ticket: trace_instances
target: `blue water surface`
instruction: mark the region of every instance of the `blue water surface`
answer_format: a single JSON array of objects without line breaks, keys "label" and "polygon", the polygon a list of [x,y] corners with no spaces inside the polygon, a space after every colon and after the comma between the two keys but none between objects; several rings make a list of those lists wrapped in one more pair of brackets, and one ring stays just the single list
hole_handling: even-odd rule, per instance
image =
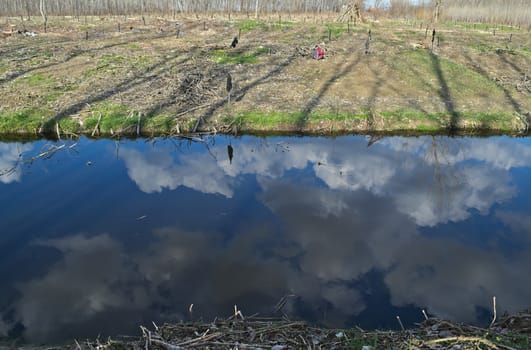
[{"label": "blue water surface", "polygon": [[[423,320],[422,309],[434,316],[459,322],[488,323],[494,295],[499,311],[515,312],[531,306],[531,223],[531,143],[529,138],[493,137],[385,137],[368,146],[369,137],[216,137],[197,142],[179,139],[93,140],[85,138],[64,141],[0,142],[0,338],[19,337],[28,342],[52,342],[120,334],[138,334],[138,325],[231,316],[235,304],[244,315],[285,316],[331,327],[397,328],[396,315],[408,326]],[[288,302],[280,309],[274,307],[283,296]],[[194,304],[192,317],[187,311]],[[229,144],[234,154],[229,158]]]}]

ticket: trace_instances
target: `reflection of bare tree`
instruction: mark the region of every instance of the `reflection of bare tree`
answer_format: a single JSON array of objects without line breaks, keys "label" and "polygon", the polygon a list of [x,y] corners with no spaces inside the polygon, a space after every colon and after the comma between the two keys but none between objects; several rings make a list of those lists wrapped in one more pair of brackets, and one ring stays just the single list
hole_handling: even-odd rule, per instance
[{"label": "reflection of bare tree", "polygon": [[434,23],[438,23],[440,16],[441,8],[441,4],[442,0],[435,0],[434,19]]},{"label": "reflection of bare tree", "polygon": [[428,185],[431,187],[433,196],[436,202],[436,207],[440,209],[448,209],[452,203],[452,196],[455,188],[464,182],[464,179],[455,165],[455,162],[452,156],[455,150],[454,146],[459,146],[459,143],[453,138],[431,136],[429,139],[429,144],[423,156],[426,161],[432,165],[433,172],[432,181]]},{"label": "reflection of bare tree", "polygon": [[22,154],[18,145],[17,144],[17,149],[18,157],[15,162],[13,166],[5,169],[0,169],[0,176],[9,176],[16,172],[20,165],[22,158]]},{"label": "reflection of bare tree", "polygon": [[[216,142],[216,135],[209,133],[197,133],[199,134],[187,135],[172,135],[168,137],[153,137],[145,140],[145,142],[150,143],[154,149],[157,143],[161,141],[166,140],[170,142],[179,153],[183,154],[187,154],[192,150],[192,146],[198,144],[204,145],[207,151],[215,161],[218,158],[212,152],[210,147],[215,146]],[[118,141],[117,144],[117,159],[118,157]]]},{"label": "reflection of bare tree", "polygon": [[[433,204],[433,209],[443,212],[450,212],[460,188],[466,181],[465,174],[462,168],[456,165],[462,160],[459,156],[464,148],[461,147],[461,143],[459,139],[445,136],[425,136],[419,139],[413,138],[403,138],[398,148],[401,152],[397,152],[393,159],[405,169],[407,169],[414,165],[415,169],[413,179],[417,188],[416,193],[428,193]],[[423,162],[424,170],[417,164],[409,164],[414,159],[407,155],[417,155]]]},{"label": "reflection of bare tree", "polygon": [[55,145],[49,144],[46,145],[42,148],[40,153],[25,160],[26,163],[30,164],[35,161],[39,159],[50,159],[59,151],[64,149],[71,150],[75,150],[75,145],[76,147],[77,143],[75,143],[68,146],[68,148],[66,144]]},{"label": "reflection of bare tree", "polygon": [[374,135],[370,135],[370,137],[367,146],[368,147],[372,146],[375,143],[385,137],[383,136],[385,135],[372,134]]},{"label": "reflection of bare tree", "polygon": [[65,143],[59,144],[45,144],[41,149],[39,153],[25,157],[25,153],[20,150],[19,145],[17,145],[17,157],[14,161],[13,165],[9,167],[4,169],[0,169],[0,176],[9,176],[14,174],[21,170],[22,166],[28,166],[38,160],[42,159],[47,160],[52,158],[60,151],[77,152],[75,148],[77,146],[77,142],[70,144]]}]

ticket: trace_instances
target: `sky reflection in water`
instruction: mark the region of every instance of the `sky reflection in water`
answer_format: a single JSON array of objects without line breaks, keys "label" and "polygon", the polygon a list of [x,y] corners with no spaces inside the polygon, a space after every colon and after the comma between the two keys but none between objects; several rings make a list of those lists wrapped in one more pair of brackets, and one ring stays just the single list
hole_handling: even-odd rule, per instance
[{"label": "sky reflection in water", "polygon": [[[531,177],[531,140],[524,138],[384,137],[369,148],[365,137],[315,138],[216,138],[208,146],[161,139],[146,141],[81,140],[71,149],[66,147],[47,159],[38,159],[30,164],[26,160],[40,153],[46,141],[27,143],[0,143],[0,226],[0,336],[21,333],[28,341],[51,341],[102,334],[137,333],[137,324],[187,319],[188,304],[194,303],[194,317],[229,316],[235,303],[246,314],[271,314],[277,301],[284,295],[292,294],[283,310],[287,315],[331,326],[396,327],[396,314],[409,323],[421,321],[423,308],[433,315],[458,321],[479,322],[490,316],[492,296],[497,295],[498,310],[516,311],[529,307],[531,284],[528,271],[531,261],[531,194],[528,184]],[[230,163],[226,149],[230,141],[235,157]]]}]

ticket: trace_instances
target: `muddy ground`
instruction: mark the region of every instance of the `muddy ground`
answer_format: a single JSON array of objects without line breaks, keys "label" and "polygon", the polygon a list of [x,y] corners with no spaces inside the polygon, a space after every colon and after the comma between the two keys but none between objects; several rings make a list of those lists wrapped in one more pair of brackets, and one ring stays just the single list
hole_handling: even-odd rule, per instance
[{"label": "muddy ground", "polygon": [[[163,18],[159,17],[128,17],[50,18],[47,33],[43,32],[40,18],[1,18],[0,23],[9,33],[0,39],[0,132],[118,133],[152,132],[173,133],[193,132],[276,131],[331,132],[408,130],[427,131],[450,130],[499,130],[503,132],[527,132],[531,116],[531,36],[528,28],[508,27],[454,23],[430,25],[420,20],[379,20],[367,18],[365,23],[339,22],[333,14],[325,16],[307,16],[269,15],[256,20],[245,17],[229,19],[225,16]],[[325,60],[311,59],[311,49],[318,44],[326,49]],[[237,35],[239,42],[235,49],[229,46]],[[229,74],[231,78],[230,102],[227,83]]]}]

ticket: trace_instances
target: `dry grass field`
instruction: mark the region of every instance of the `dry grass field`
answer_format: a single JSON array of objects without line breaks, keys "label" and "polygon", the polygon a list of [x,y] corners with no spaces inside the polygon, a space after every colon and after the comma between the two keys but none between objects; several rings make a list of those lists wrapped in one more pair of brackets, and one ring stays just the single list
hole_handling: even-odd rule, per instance
[{"label": "dry grass field", "polygon": [[[531,108],[531,36],[528,28],[452,23],[441,23],[434,27],[420,21],[376,20],[367,19],[364,23],[339,22],[332,14],[320,16],[266,16],[259,19],[191,16],[174,19],[155,17],[138,18],[112,17],[50,18],[47,32],[42,34],[40,19],[1,18],[0,22],[8,32],[13,27],[14,34],[0,38],[0,133],[82,133],[99,134],[164,133],[250,131],[294,131],[328,133],[339,132],[411,130],[422,131],[459,130],[491,130],[503,132],[527,132]],[[326,49],[325,60],[311,59],[311,49],[318,44]],[[227,78],[230,73],[232,81],[230,101],[227,90]],[[236,48],[229,47],[235,35],[240,37]],[[24,31],[35,32],[36,36],[24,35]]]}]

